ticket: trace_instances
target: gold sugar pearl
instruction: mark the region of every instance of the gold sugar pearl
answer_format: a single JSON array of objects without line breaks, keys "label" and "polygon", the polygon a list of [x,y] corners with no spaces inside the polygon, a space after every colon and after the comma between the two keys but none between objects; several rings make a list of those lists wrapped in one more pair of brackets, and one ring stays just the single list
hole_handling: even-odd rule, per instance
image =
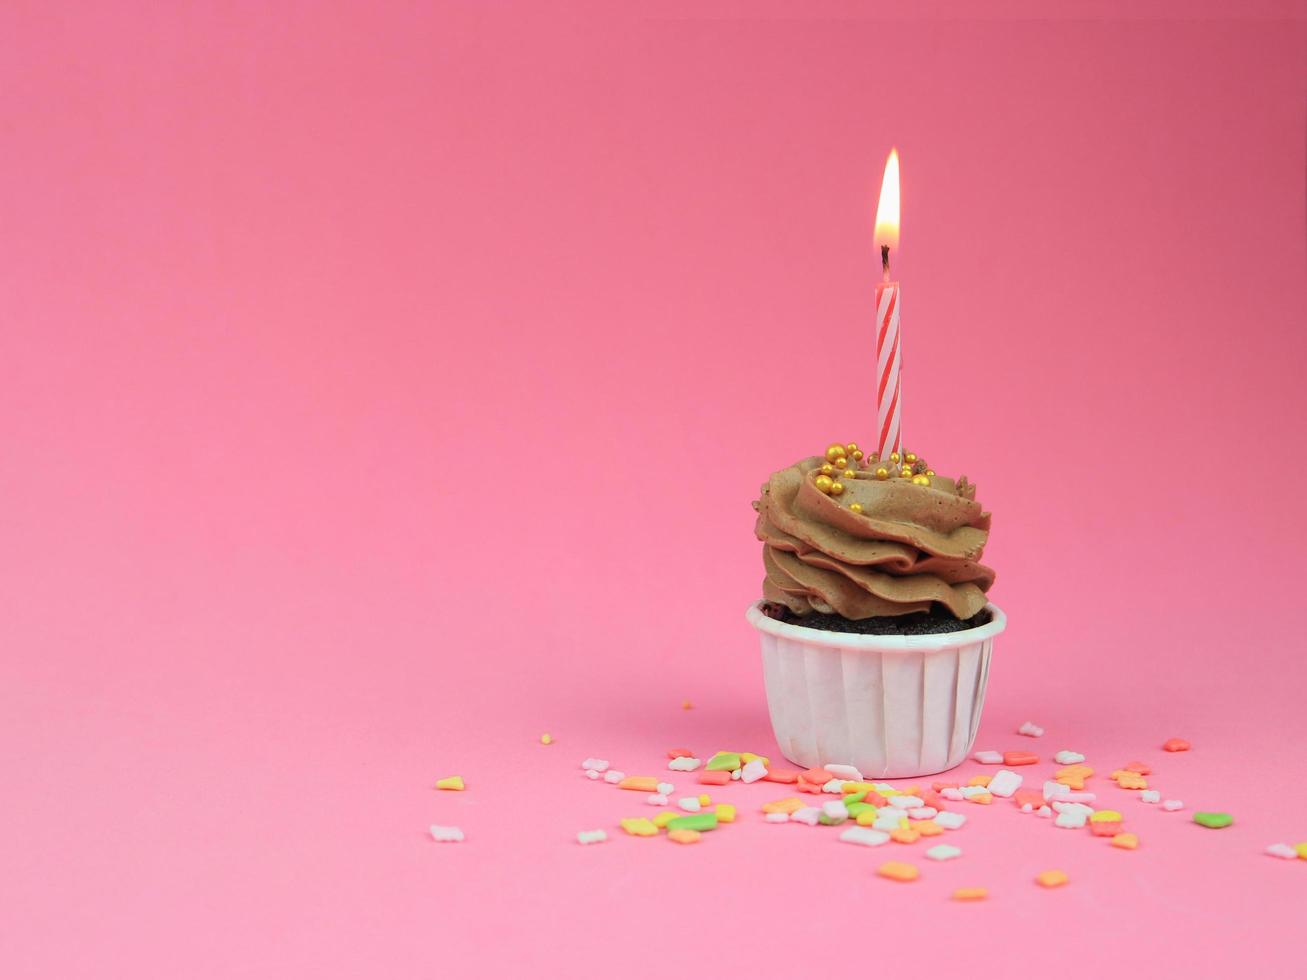
[{"label": "gold sugar pearl", "polygon": [[857,474],[855,470],[850,469],[846,469],[841,476],[845,479],[851,479],[856,478]]},{"label": "gold sugar pearl", "polygon": [[842,494],[845,488],[841,482],[833,482],[829,489],[830,494],[834,496],[838,496]]},{"label": "gold sugar pearl", "polygon": [[910,478],[912,474],[910,467],[901,467],[900,476],[903,478]]},{"label": "gold sugar pearl", "polygon": [[910,464],[917,462],[917,454],[910,452],[906,452],[904,455],[904,461]]},{"label": "gold sugar pearl", "polygon": [[852,458],[859,461],[864,458],[864,453],[859,449],[852,449],[851,452]]},{"label": "gold sugar pearl", "polygon": [[878,480],[887,480],[889,477],[889,471],[884,467],[880,467],[875,471],[875,475]]},{"label": "gold sugar pearl", "polygon": [[848,461],[847,457],[842,455],[833,461],[836,467],[843,469],[848,467]]},{"label": "gold sugar pearl", "polygon": [[840,458],[846,456],[846,448],[841,444],[832,444],[825,450],[825,458],[829,461],[833,463]]},{"label": "gold sugar pearl", "polygon": [[859,503],[855,502],[851,503],[849,508],[852,512],[861,514],[863,511],[863,506]]},{"label": "gold sugar pearl", "polygon": [[921,486],[930,486],[930,479],[923,474],[919,474],[912,477],[912,483]]},{"label": "gold sugar pearl", "polygon": [[899,463],[901,458],[899,452],[891,452],[890,457],[890,461],[894,463]]},{"label": "gold sugar pearl", "polygon": [[846,446],[847,453],[851,454],[856,452],[859,448],[857,444],[853,442],[848,442]]},{"label": "gold sugar pearl", "polygon": [[823,474],[829,476],[834,474],[835,470],[834,466],[829,463],[821,465],[820,472]]},{"label": "gold sugar pearl", "polygon": [[830,476],[820,475],[815,478],[814,483],[817,489],[823,493],[827,493],[831,491],[834,483]]},{"label": "gold sugar pearl", "polygon": [[935,471],[932,469],[926,469],[924,476],[931,477],[935,476]]}]

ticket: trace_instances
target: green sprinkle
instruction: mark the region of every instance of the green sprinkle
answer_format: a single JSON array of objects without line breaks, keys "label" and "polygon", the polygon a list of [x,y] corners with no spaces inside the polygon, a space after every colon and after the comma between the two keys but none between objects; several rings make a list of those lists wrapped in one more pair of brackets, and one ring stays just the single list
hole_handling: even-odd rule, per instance
[{"label": "green sprinkle", "polygon": [[833,817],[823,811],[818,817],[820,824],[831,826],[842,824],[847,818],[846,816],[837,816]]},{"label": "green sprinkle", "polygon": [[715,812],[702,812],[694,814],[673,818],[667,822],[667,830],[685,829],[699,831],[715,830],[719,822]]},{"label": "green sprinkle", "polygon": [[859,814],[868,810],[875,811],[876,808],[870,804],[863,802],[855,802],[853,803],[846,803],[846,807],[850,818],[856,819]]},{"label": "green sprinkle", "polygon": [[743,767],[739,753],[719,752],[710,759],[705,767],[706,771],[731,771]]},{"label": "green sprinkle", "polygon": [[856,803],[863,803],[867,794],[866,790],[861,792],[852,793],[843,797],[843,801],[846,806]]},{"label": "green sprinkle", "polygon": [[1231,814],[1220,812],[1196,812],[1194,815],[1194,822],[1202,826],[1214,829],[1218,829],[1230,826],[1233,822],[1233,818]]}]

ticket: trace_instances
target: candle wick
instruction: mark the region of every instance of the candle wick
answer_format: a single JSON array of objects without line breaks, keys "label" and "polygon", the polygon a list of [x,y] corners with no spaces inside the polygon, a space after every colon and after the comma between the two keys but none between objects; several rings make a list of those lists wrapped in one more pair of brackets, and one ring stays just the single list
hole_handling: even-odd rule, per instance
[{"label": "candle wick", "polygon": [[890,250],[890,245],[881,245],[881,253],[883,273],[883,281],[888,282],[890,274],[890,262],[889,258]]}]

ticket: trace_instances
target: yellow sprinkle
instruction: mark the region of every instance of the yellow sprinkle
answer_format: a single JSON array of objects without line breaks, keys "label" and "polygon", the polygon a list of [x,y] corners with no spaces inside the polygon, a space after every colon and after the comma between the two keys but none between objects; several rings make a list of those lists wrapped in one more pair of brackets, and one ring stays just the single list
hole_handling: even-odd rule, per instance
[{"label": "yellow sprinkle", "polygon": [[655,826],[659,829],[664,828],[670,820],[674,819],[682,814],[674,810],[664,810],[657,813],[652,819]]},{"label": "yellow sprinkle", "polygon": [[727,823],[734,822],[736,815],[736,807],[732,804],[717,804],[714,809],[719,823]]},{"label": "yellow sprinkle", "polygon": [[781,800],[764,803],[761,808],[763,813],[782,813],[791,814],[802,808],[806,805],[799,797],[789,797]]},{"label": "yellow sprinkle", "polygon": [[1035,879],[1037,883],[1046,888],[1056,888],[1064,885],[1069,881],[1069,877],[1064,871],[1052,869],[1040,872]]},{"label": "yellow sprinkle", "polygon": [[1303,841],[1295,845],[1295,849],[1299,858],[1302,859],[1307,860],[1307,841]]},{"label": "yellow sprinkle", "polygon": [[551,744],[553,740],[551,735],[549,733],[545,733],[540,736],[540,740],[541,744],[547,745]]},{"label": "yellow sprinkle", "polygon": [[1136,834],[1132,833],[1118,833],[1112,837],[1110,843],[1115,847],[1132,850],[1138,848],[1138,838]]},{"label": "yellow sprinkle", "polygon": [[627,833],[634,836],[656,836],[659,829],[655,823],[647,818],[641,817],[637,818],[625,818],[620,821],[621,828]]},{"label": "yellow sprinkle", "polygon": [[451,776],[438,779],[436,785],[436,789],[443,790],[462,791],[466,788],[462,776]]},{"label": "yellow sprinkle", "polygon": [[860,826],[872,826],[877,818],[877,811],[875,807],[859,812],[856,818],[856,823]]},{"label": "yellow sprinkle", "polygon": [[1122,815],[1117,811],[1113,810],[1101,810],[1093,812],[1089,819],[1092,822],[1118,822],[1123,819]]},{"label": "yellow sprinkle", "polygon": [[769,758],[746,752],[739,753],[743,765],[753,761],[760,760],[764,766],[770,768],[770,762]]},{"label": "yellow sprinkle", "polygon": [[910,823],[911,829],[923,836],[936,836],[944,833],[944,828],[938,825],[934,820],[923,820],[913,821]]}]

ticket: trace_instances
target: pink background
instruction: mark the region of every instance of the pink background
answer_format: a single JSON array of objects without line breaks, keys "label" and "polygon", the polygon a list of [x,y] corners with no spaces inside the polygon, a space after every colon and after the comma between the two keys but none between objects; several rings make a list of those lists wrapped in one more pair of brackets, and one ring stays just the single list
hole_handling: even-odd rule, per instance
[{"label": "pink background", "polygon": [[[1303,647],[1305,277],[1303,12],[1298,3],[1002,3],[976,20],[968,5],[731,4],[495,4],[5,3],[0,61],[0,740],[5,818],[0,843],[1,956],[6,977],[743,976],[973,957],[970,976],[1058,964],[1058,976],[1269,973],[1299,962],[1307,865],[1263,857],[1266,843],[1307,839]],[[1096,782],[1145,842],[1132,854],[994,806],[952,837],[966,854],[901,887],[871,873],[890,854],[839,845],[832,832],[763,825],[753,808],[776,789],[734,786],[719,794],[748,812],[694,849],[618,835],[615,820],[650,808],[576,770],[593,753],[630,772],[661,772],[667,746],[773,752],[755,639],[742,619],[762,577],[749,504],[768,472],[839,437],[870,441],[874,197],[890,145],[902,151],[906,439],[946,472],[966,471],[996,518],[989,556],[1012,625],[998,645],[980,747],[1082,750],[1102,772],[1139,757],[1157,764],[1156,787],[1196,808],[1232,810],[1236,826],[1215,834]],[[1047,893],[1029,882],[1044,867],[1064,867],[1073,884]],[[983,907],[946,901],[962,883],[992,889]],[[461,824],[466,844],[434,845],[429,823]],[[599,825],[615,839],[582,849],[572,835]],[[1026,718],[1049,728],[1038,744],[1010,734]],[[466,794],[434,793],[436,776],[466,776]],[[1194,741],[1186,757],[1157,750],[1173,734]]]}]

